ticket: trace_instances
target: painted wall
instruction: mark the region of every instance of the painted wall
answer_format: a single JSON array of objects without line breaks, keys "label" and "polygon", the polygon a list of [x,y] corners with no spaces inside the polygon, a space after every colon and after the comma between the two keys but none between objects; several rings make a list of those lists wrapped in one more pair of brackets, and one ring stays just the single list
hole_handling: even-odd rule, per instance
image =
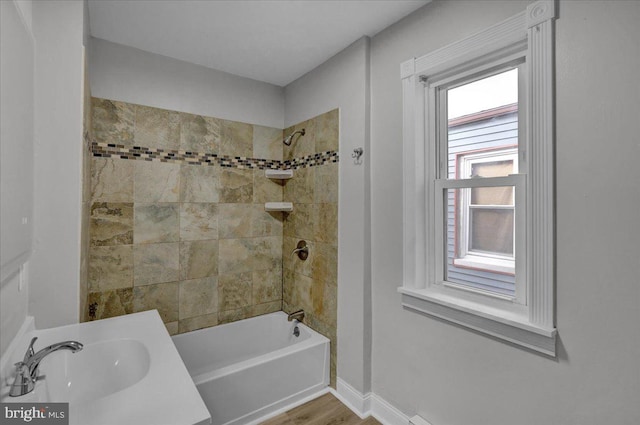
[{"label": "painted wall", "polygon": [[640,206],[640,168],[636,167],[640,152],[637,136],[639,128],[640,92],[636,72],[640,64],[637,42],[640,37],[640,2],[560,1],[556,40],[557,134],[557,293],[558,359],[551,359],[440,321],[402,309],[396,289],[402,283],[402,152],[400,146],[402,132],[401,91],[399,64],[409,58],[418,57],[523,11],[528,2],[435,1],[372,39],[372,250],[374,331],[373,340],[373,391],[409,415],[418,413],[434,425],[621,424],[640,424],[640,410],[637,401],[640,390],[640,287],[637,280],[640,275],[640,228],[637,223]]},{"label": "painted wall", "polygon": [[29,311],[36,317],[36,327],[45,328],[77,322],[79,315],[80,266],[83,154],[82,146],[83,92],[83,2],[69,1],[33,2],[33,24],[36,48],[35,57],[35,153],[34,251],[31,262]]},{"label": "painted wall", "polygon": [[283,88],[277,86],[237,76],[216,70],[98,39],[92,38],[89,58],[91,90],[93,96],[166,109],[279,128],[283,128],[284,116]]},{"label": "painted wall", "polygon": [[[368,171],[368,109],[369,90],[368,71],[369,39],[363,38],[285,88],[285,126],[290,126],[335,108],[339,108],[341,158],[339,168],[338,255],[338,337],[337,376],[364,394],[370,390],[370,355],[371,331],[368,271],[369,264],[367,236],[368,214],[366,178]],[[355,147],[364,147],[365,153],[360,164],[355,164],[350,155]]]},{"label": "painted wall", "polygon": [[31,3],[6,1],[0,3],[1,32],[0,39],[0,78],[1,105],[0,110],[0,161],[0,220],[2,237],[0,251],[0,355],[4,352],[26,318],[28,302],[28,282],[25,262],[29,260],[32,248],[33,188],[34,145],[33,134],[34,112],[34,85],[33,72],[35,47],[31,27]]}]

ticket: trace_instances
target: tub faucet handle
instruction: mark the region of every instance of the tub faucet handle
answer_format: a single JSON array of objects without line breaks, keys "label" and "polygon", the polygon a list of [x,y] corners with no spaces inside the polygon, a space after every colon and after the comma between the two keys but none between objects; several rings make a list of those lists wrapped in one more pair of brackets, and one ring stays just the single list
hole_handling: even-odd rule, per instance
[{"label": "tub faucet handle", "polygon": [[297,253],[298,258],[303,261],[307,259],[309,253],[309,249],[305,241],[304,240],[300,240],[297,244],[296,248],[292,251],[291,256],[296,255]]}]

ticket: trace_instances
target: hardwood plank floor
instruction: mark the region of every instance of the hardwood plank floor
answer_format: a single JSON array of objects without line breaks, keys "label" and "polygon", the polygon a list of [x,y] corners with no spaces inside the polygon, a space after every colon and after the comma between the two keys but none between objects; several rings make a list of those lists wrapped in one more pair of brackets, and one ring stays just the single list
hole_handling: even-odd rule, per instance
[{"label": "hardwood plank floor", "polygon": [[269,420],[260,425],[381,425],[373,416],[363,420],[354,413],[330,393],[328,393],[320,397],[288,411]]}]

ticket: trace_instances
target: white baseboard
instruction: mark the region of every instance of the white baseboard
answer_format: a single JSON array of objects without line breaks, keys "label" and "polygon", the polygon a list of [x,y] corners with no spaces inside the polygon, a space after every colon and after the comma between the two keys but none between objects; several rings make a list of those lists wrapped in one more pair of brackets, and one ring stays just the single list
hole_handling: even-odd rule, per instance
[{"label": "white baseboard", "polygon": [[340,378],[337,378],[337,391],[332,391],[335,396],[344,404],[348,407],[362,419],[363,419],[371,415],[371,393],[363,394],[344,381]]},{"label": "white baseboard", "polygon": [[372,396],[371,411],[372,416],[376,418],[381,423],[384,425],[405,425],[409,424],[409,417],[403,413],[385,400],[374,394]]},{"label": "white baseboard", "polygon": [[361,418],[363,419],[369,416],[374,416],[382,425],[405,425],[409,424],[409,417],[382,398],[373,393],[363,394],[338,377],[337,382],[337,391],[332,391],[337,398]]}]

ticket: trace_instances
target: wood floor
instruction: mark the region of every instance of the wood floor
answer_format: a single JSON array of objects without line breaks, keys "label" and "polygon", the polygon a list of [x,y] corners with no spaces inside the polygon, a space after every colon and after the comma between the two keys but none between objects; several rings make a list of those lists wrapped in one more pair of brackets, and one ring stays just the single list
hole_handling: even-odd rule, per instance
[{"label": "wood floor", "polygon": [[378,421],[372,417],[362,420],[354,413],[331,394],[332,393],[328,393],[320,397],[304,404],[262,423],[261,425],[381,425]]}]

